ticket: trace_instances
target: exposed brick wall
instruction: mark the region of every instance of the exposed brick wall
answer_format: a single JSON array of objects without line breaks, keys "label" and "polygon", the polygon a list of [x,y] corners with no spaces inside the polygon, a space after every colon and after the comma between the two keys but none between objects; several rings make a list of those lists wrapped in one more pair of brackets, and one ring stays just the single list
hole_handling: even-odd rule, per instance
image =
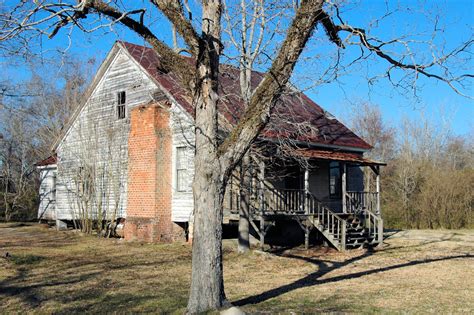
[{"label": "exposed brick wall", "polygon": [[154,104],[155,105],[139,106],[130,111],[130,131],[128,143],[128,193],[127,216],[124,228],[124,237],[128,240],[138,240],[150,242],[163,241],[172,241],[180,231],[179,227],[174,225],[171,219],[171,209],[172,157],[172,138],[170,126],[170,115],[169,108]]}]

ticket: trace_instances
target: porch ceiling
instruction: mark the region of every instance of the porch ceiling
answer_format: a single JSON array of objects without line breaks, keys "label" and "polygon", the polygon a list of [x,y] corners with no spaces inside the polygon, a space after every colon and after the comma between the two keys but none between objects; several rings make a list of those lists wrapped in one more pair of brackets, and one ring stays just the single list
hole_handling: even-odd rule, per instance
[{"label": "porch ceiling", "polygon": [[365,158],[361,155],[356,153],[343,152],[339,151],[330,151],[314,149],[299,149],[295,151],[295,155],[306,158],[311,159],[325,160],[334,161],[342,161],[351,163],[355,164],[371,166],[369,165],[381,165],[385,167],[386,163]]}]

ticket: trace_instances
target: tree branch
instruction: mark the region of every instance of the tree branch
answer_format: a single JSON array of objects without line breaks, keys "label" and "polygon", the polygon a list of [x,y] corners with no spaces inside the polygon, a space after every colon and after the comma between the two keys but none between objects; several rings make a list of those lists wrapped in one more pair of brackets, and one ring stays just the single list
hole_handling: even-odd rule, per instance
[{"label": "tree branch", "polygon": [[[103,1],[98,0],[88,2],[87,7],[111,18],[132,30],[147,41],[160,56],[160,64],[163,69],[162,70],[166,72],[172,71],[178,75],[184,86],[191,90],[190,84],[194,79],[194,75],[189,70],[189,65],[184,62],[181,56],[170,47],[160,40],[142,23],[138,22],[131,18],[126,14],[121,12]],[[191,45],[195,44],[192,35],[187,38],[190,41]],[[183,31],[183,26],[176,25],[177,29],[179,32]],[[173,23],[177,22],[179,19],[175,19]],[[192,46],[193,49],[197,47]],[[171,15],[170,11],[167,12]]]},{"label": "tree branch", "polygon": [[[381,41],[378,45],[371,44],[364,29],[345,24],[336,25],[329,16],[324,12],[324,17],[321,22],[325,29],[330,40],[340,47],[345,48],[343,43],[339,36],[339,32],[347,32],[358,37],[363,47],[390,63],[393,67],[401,69],[413,70],[416,74],[420,74],[428,78],[434,78],[447,84],[458,94],[469,98],[473,98],[462,93],[458,88],[453,85],[453,82],[457,82],[466,77],[473,78],[474,74],[465,74],[452,78],[433,73],[427,70],[429,68],[435,65],[441,65],[446,59],[463,51],[466,51],[474,42],[472,38],[459,47],[455,49],[448,54],[427,64],[419,64],[415,62],[411,63],[406,63],[402,61],[398,61],[382,50],[382,47],[388,44],[398,42],[397,40],[392,40],[388,42]],[[338,12],[337,16],[342,23],[342,21]]]},{"label": "tree branch", "polygon": [[158,7],[174,26],[179,35],[184,39],[186,43],[189,47],[193,55],[197,56],[198,52],[201,38],[197,33],[190,21],[185,16],[182,3],[178,0],[150,0],[154,5]]},{"label": "tree branch", "polygon": [[319,0],[307,0],[301,2],[292,23],[287,32],[286,38],[283,44],[280,48],[277,56],[270,69],[253,94],[248,107],[239,122],[230,133],[219,148],[220,161],[224,170],[229,169],[233,169],[233,165],[239,161],[268,122],[270,116],[270,112],[283,91],[289,79],[298,59],[318,22],[320,22],[326,15],[322,9],[323,1]]}]

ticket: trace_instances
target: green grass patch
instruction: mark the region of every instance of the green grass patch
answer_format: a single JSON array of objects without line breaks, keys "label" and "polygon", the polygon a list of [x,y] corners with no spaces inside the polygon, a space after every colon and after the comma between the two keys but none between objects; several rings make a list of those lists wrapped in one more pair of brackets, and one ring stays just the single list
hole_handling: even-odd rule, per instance
[{"label": "green grass patch", "polygon": [[45,259],[45,257],[43,256],[34,255],[30,254],[25,254],[21,255],[13,255],[8,258],[13,264],[18,265],[33,265],[37,264]]}]

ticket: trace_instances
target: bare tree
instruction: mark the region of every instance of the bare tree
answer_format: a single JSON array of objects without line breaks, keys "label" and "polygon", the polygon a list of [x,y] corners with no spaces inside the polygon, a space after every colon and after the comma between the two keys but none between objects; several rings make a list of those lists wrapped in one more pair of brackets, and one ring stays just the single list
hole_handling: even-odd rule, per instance
[{"label": "bare tree", "polygon": [[[28,66],[32,74],[31,78],[19,83],[2,82],[2,97],[0,107],[0,121],[3,136],[0,140],[1,154],[0,172],[2,173],[2,207],[5,211],[5,218],[9,219],[13,213],[16,219],[34,219],[38,199],[38,189],[39,181],[35,166],[37,162],[50,156],[52,143],[59,135],[63,126],[72,112],[77,107],[85,85],[85,67],[77,63],[74,58],[70,57],[65,64],[56,62],[42,64],[37,58],[35,63]],[[49,67],[60,68],[64,71],[58,73],[44,71]]]},{"label": "bare tree", "polygon": [[221,307],[225,301],[222,264],[222,204],[226,185],[234,169],[269,121],[272,110],[285,89],[296,64],[317,25],[321,25],[330,41],[340,48],[355,44],[363,51],[381,58],[389,65],[388,75],[394,69],[400,69],[418,76],[430,77],[445,82],[456,92],[462,94],[462,83],[471,78],[472,74],[456,74],[442,67],[448,58],[462,56],[472,46],[472,38],[449,52],[425,62],[417,62],[411,52],[400,57],[392,56],[386,48],[392,43],[410,46],[410,42],[381,40],[371,36],[363,29],[348,24],[342,19],[338,5],[320,0],[307,0],[296,3],[294,13],[279,46],[258,86],[249,98],[247,109],[222,142],[219,137],[218,112],[219,95],[218,90],[220,57],[223,51],[221,34],[222,28],[221,19],[224,8],[221,0],[209,0],[201,2],[201,21],[196,21],[185,7],[187,1],[171,0],[151,0],[151,4],[155,7],[168,19],[184,42],[187,50],[194,58],[194,71],[190,72],[189,67],[173,49],[157,37],[145,23],[145,11],[143,7],[129,10],[118,2],[109,2],[98,0],[84,0],[77,2],[21,2],[0,17],[1,24],[0,41],[32,39],[31,34],[53,38],[61,29],[77,27],[86,32],[121,24],[145,39],[161,57],[163,70],[176,73],[192,97],[195,110],[195,125],[196,131],[195,173],[193,189],[195,203],[192,279],[187,312],[195,313]]},{"label": "bare tree", "polygon": [[[353,130],[373,147],[371,151],[365,154],[369,157],[373,159],[385,162],[389,162],[394,158],[396,142],[395,135],[395,128],[391,127],[388,123],[383,120],[381,111],[378,106],[367,103],[363,103],[363,104],[355,106],[350,122]],[[364,186],[366,190],[370,191],[375,184],[374,172],[370,169],[364,167]]]},{"label": "bare tree", "polygon": [[[121,196],[125,155],[125,151],[121,149],[120,136],[124,134],[124,125],[118,125],[108,124],[106,128],[98,126],[102,122],[99,117],[89,117],[75,128],[74,133],[76,140],[66,150],[72,155],[68,164],[63,166],[60,160],[57,165],[62,174],[60,184],[66,189],[70,205],[76,206],[69,210],[74,221],[78,223],[76,227],[89,234],[95,231],[99,235],[108,237],[115,233],[115,227],[121,204]],[[74,160],[74,166],[70,162]]]},{"label": "bare tree", "polygon": [[384,200],[388,224],[394,227],[415,228],[460,228],[471,227],[473,218],[472,209],[474,199],[474,195],[472,191],[473,171],[473,165],[472,146],[461,138],[452,138],[448,122],[445,126],[422,115],[418,119],[406,119],[399,128],[397,150],[391,162],[390,169],[383,178],[382,184],[385,188]]},{"label": "bare tree", "polygon": [[366,141],[374,147],[369,153],[371,158],[383,161],[387,161],[393,157],[395,148],[395,129],[383,120],[382,114],[379,106],[366,103],[355,106],[351,120],[352,131],[353,130]]},{"label": "bare tree", "polygon": [[3,130],[2,139],[0,139],[0,182],[2,186],[0,194],[2,197],[3,216],[5,221],[9,221],[14,217],[17,219],[24,217],[28,218],[28,211],[31,210],[36,194],[35,189],[35,177],[33,176],[34,168],[35,148],[28,136],[32,130],[28,126],[26,119],[20,116],[10,116],[9,119],[2,119]]}]

